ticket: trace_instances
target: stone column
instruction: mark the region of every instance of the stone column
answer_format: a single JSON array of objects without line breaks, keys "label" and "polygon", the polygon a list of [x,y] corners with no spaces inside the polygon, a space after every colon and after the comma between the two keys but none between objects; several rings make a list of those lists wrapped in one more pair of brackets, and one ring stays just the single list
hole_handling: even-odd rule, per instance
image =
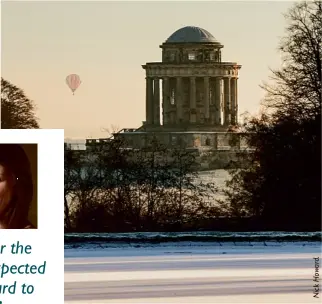
[{"label": "stone column", "polygon": [[156,78],[154,80],[154,86],[153,99],[154,117],[154,124],[156,125],[160,125],[160,91],[159,80],[160,79]]},{"label": "stone column", "polygon": [[224,80],[224,120],[223,124],[227,127],[230,123],[230,114],[231,104],[230,100],[231,96],[230,79],[231,78],[225,77]]},{"label": "stone column", "polygon": [[170,97],[170,93],[169,88],[170,90],[169,83],[169,79],[168,77],[164,77],[163,80],[163,105],[162,109],[163,117],[163,124],[168,124],[169,122],[169,117]]},{"label": "stone column", "polygon": [[207,77],[204,77],[204,109],[205,121],[208,122],[209,122],[209,105],[210,107],[209,100],[209,77],[205,76]]},{"label": "stone column", "polygon": [[232,125],[236,125],[237,123],[237,78],[231,78],[231,123]]},{"label": "stone column", "polygon": [[196,78],[194,77],[190,77],[190,123],[195,123],[196,121]]},{"label": "stone column", "polygon": [[146,124],[150,125],[153,124],[154,119],[153,118],[153,79],[149,77],[146,77]]},{"label": "stone column", "polygon": [[215,124],[217,125],[221,125],[221,79],[218,77],[216,77],[215,80]]},{"label": "stone column", "polygon": [[177,77],[176,79],[175,102],[176,106],[177,122],[179,123],[182,121],[183,117],[183,112],[182,95],[182,79],[181,77]]},{"label": "stone column", "polygon": [[238,78],[236,78],[235,83],[235,123],[237,126],[238,122]]}]

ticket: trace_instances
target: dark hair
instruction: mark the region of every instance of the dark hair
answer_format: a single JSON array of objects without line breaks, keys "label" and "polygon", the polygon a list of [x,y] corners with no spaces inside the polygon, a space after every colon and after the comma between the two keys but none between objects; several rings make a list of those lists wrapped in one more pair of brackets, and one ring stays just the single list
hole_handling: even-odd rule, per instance
[{"label": "dark hair", "polygon": [[9,203],[5,205],[0,205],[0,219],[7,229],[20,229],[25,227],[28,222],[28,215],[33,195],[33,184],[29,160],[25,152],[21,146],[17,144],[0,144],[0,162],[5,168],[10,173],[15,177],[15,183],[13,187],[13,194]]}]

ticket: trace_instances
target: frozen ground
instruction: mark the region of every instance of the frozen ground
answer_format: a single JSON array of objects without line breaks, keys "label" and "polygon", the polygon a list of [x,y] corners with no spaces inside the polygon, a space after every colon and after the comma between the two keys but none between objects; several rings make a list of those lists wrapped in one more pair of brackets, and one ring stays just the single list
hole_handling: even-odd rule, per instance
[{"label": "frozen ground", "polygon": [[182,303],[321,303],[320,299],[313,298],[314,257],[321,257],[321,242],[303,242],[289,243],[259,242],[257,243],[225,243],[221,244],[197,243],[170,243],[137,248],[133,247],[78,249],[65,249],[65,303],[75,304],[82,303]]}]

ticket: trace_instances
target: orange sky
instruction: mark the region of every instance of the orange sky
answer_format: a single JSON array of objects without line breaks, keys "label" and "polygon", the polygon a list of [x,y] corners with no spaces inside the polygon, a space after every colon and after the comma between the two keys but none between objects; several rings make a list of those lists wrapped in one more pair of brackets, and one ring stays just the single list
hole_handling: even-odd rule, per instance
[{"label": "orange sky", "polygon": [[[279,67],[280,57],[276,50],[279,40],[279,36],[283,35],[285,24],[282,14],[291,6],[293,2],[229,2],[93,2],[13,2],[3,1],[2,6],[2,77],[23,89],[29,98],[35,100],[41,128],[65,128],[65,137],[72,138],[101,137],[107,136],[101,128],[109,128],[112,124],[121,127],[138,127],[145,118],[145,75],[141,65],[148,62],[161,60],[161,50],[159,46],[177,29],[187,25],[199,26],[209,31],[224,45],[222,61],[235,61],[242,65],[239,82],[239,113],[247,111],[257,113],[263,93],[258,84],[269,77],[269,67]],[[66,75],[76,73],[80,75],[82,83],[73,97],[65,82]]]}]

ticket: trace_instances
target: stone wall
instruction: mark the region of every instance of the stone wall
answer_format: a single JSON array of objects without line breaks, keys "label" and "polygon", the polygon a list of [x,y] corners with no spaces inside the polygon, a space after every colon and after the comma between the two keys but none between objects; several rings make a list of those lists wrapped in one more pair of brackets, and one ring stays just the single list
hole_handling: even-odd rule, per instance
[{"label": "stone wall", "polygon": [[[126,148],[135,149],[140,149],[149,146],[154,138],[160,143],[170,149],[175,148],[182,147],[195,154],[195,156],[199,165],[198,170],[203,170],[224,169],[234,164],[240,167],[244,166],[240,161],[240,153],[248,149],[250,154],[252,150],[247,148],[245,139],[241,133],[225,132],[160,132],[156,133],[146,132],[126,132],[115,134],[115,138],[121,137],[124,140]],[[90,153],[92,146],[99,144],[96,140],[92,144],[88,142],[87,149]],[[108,144],[108,142],[102,141],[101,145]]]}]

